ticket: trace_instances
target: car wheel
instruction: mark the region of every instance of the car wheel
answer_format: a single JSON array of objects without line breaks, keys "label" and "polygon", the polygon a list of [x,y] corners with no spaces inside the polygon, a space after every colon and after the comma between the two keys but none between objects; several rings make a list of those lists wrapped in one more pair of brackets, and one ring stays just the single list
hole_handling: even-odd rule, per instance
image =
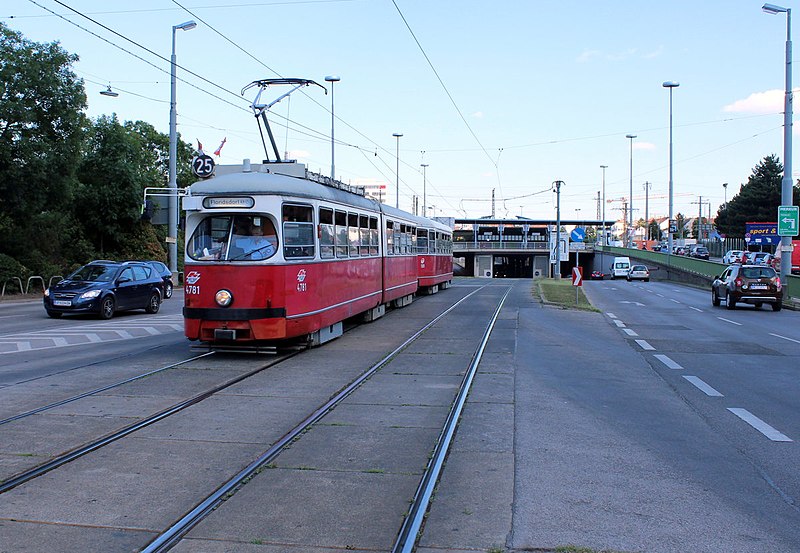
[{"label": "car wheel", "polygon": [[101,300],[100,309],[100,318],[106,320],[111,319],[115,312],[115,303],[114,298],[110,296],[107,296]]},{"label": "car wheel", "polygon": [[721,302],[719,297],[716,291],[712,289],[712,302],[713,306],[717,307],[719,306]]},{"label": "car wheel", "polygon": [[154,314],[158,312],[160,307],[161,299],[161,295],[157,292],[153,292],[150,297],[147,305],[145,308],[145,312],[149,314]]},{"label": "car wheel", "polygon": [[726,296],[726,305],[727,309],[731,310],[735,309],[736,304],[736,300],[734,300],[731,296],[729,292]]},{"label": "car wheel", "polygon": [[645,282],[649,282],[650,280],[649,278],[645,278],[644,280]]},{"label": "car wheel", "polygon": [[170,299],[172,297],[173,291],[173,284],[170,282],[166,282],[165,287],[165,291],[164,295],[166,299]]},{"label": "car wheel", "polygon": [[777,302],[772,303],[772,307],[773,311],[780,311],[782,307],[782,303],[781,301],[777,301]]},{"label": "car wheel", "polygon": [[761,309],[762,305],[763,304],[759,302],[754,304],[755,309]]},{"label": "car wheel", "polygon": [[48,309],[47,313],[48,317],[52,318],[57,319],[62,317],[62,313],[58,312],[50,311]]}]

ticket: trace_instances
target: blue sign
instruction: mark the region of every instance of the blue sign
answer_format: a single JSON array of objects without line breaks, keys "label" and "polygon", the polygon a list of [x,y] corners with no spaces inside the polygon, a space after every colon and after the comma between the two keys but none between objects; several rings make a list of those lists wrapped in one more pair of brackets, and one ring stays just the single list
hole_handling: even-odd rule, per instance
[{"label": "blue sign", "polygon": [[570,236],[571,241],[576,242],[583,242],[586,237],[586,233],[585,228],[577,227],[571,231]]},{"label": "blue sign", "polygon": [[778,234],[778,226],[776,222],[764,223],[746,222],[746,230],[745,239],[748,244],[755,245],[776,245],[780,244],[780,237]]}]

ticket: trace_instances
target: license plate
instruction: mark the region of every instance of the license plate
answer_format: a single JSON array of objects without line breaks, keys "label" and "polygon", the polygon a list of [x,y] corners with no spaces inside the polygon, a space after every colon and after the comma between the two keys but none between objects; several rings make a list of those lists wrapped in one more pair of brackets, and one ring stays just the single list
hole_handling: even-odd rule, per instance
[{"label": "license plate", "polygon": [[66,307],[70,307],[71,305],[71,301],[67,300],[53,300],[53,302],[52,302],[54,306]]},{"label": "license plate", "polygon": [[756,283],[751,285],[751,289],[766,289],[769,287],[765,284]]}]

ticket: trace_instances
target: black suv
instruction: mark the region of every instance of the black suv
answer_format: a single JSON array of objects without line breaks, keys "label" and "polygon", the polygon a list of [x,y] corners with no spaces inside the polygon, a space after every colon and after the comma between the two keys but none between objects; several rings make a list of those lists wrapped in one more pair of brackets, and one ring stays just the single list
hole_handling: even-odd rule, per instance
[{"label": "black suv", "polygon": [[75,314],[96,313],[103,319],[110,319],[116,311],[143,309],[148,313],[153,314],[159,311],[164,289],[164,283],[161,276],[148,263],[134,262],[120,262],[101,260],[85,265],[45,291],[43,301],[48,316],[58,318],[65,314]]},{"label": "black suv", "polygon": [[783,291],[780,279],[774,268],[761,265],[742,265],[734,264],[725,269],[723,273],[715,278],[712,284],[712,304],[719,307],[721,300],[725,300],[727,309],[734,309],[737,303],[747,303],[759,308],[765,303],[770,303],[774,311],[780,311],[782,305]]},{"label": "black suv", "polygon": [[689,255],[695,258],[709,260],[709,250],[704,246],[697,246],[692,249]]}]

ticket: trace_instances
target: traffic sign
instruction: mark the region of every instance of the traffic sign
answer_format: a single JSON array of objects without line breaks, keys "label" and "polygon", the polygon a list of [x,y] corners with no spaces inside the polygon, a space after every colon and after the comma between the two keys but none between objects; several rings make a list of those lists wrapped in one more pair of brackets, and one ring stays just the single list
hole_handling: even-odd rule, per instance
[{"label": "traffic sign", "polygon": [[783,205],[778,207],[778,236],[798,236],[798,231],[800,228],[800,207],[792,205],[787,206]]},{"label": "traffic sign", "polygon": [[571,231],[570,235],[570,239],[575,242],[583,242],[586,237],[586,232],[584,228],[580,227],[577,227]]},{"label": "traffic sign", "polygon": [[583,277],[582,276],[582,267],[573,267],[572,272],[572,286],[582,286]]},{"label": "traffic sign", "polygon": [[208,178],[214,173],[215,165],[213,158],[205,154],[194,157],[191,164],[194,175],[200,178]]}]

